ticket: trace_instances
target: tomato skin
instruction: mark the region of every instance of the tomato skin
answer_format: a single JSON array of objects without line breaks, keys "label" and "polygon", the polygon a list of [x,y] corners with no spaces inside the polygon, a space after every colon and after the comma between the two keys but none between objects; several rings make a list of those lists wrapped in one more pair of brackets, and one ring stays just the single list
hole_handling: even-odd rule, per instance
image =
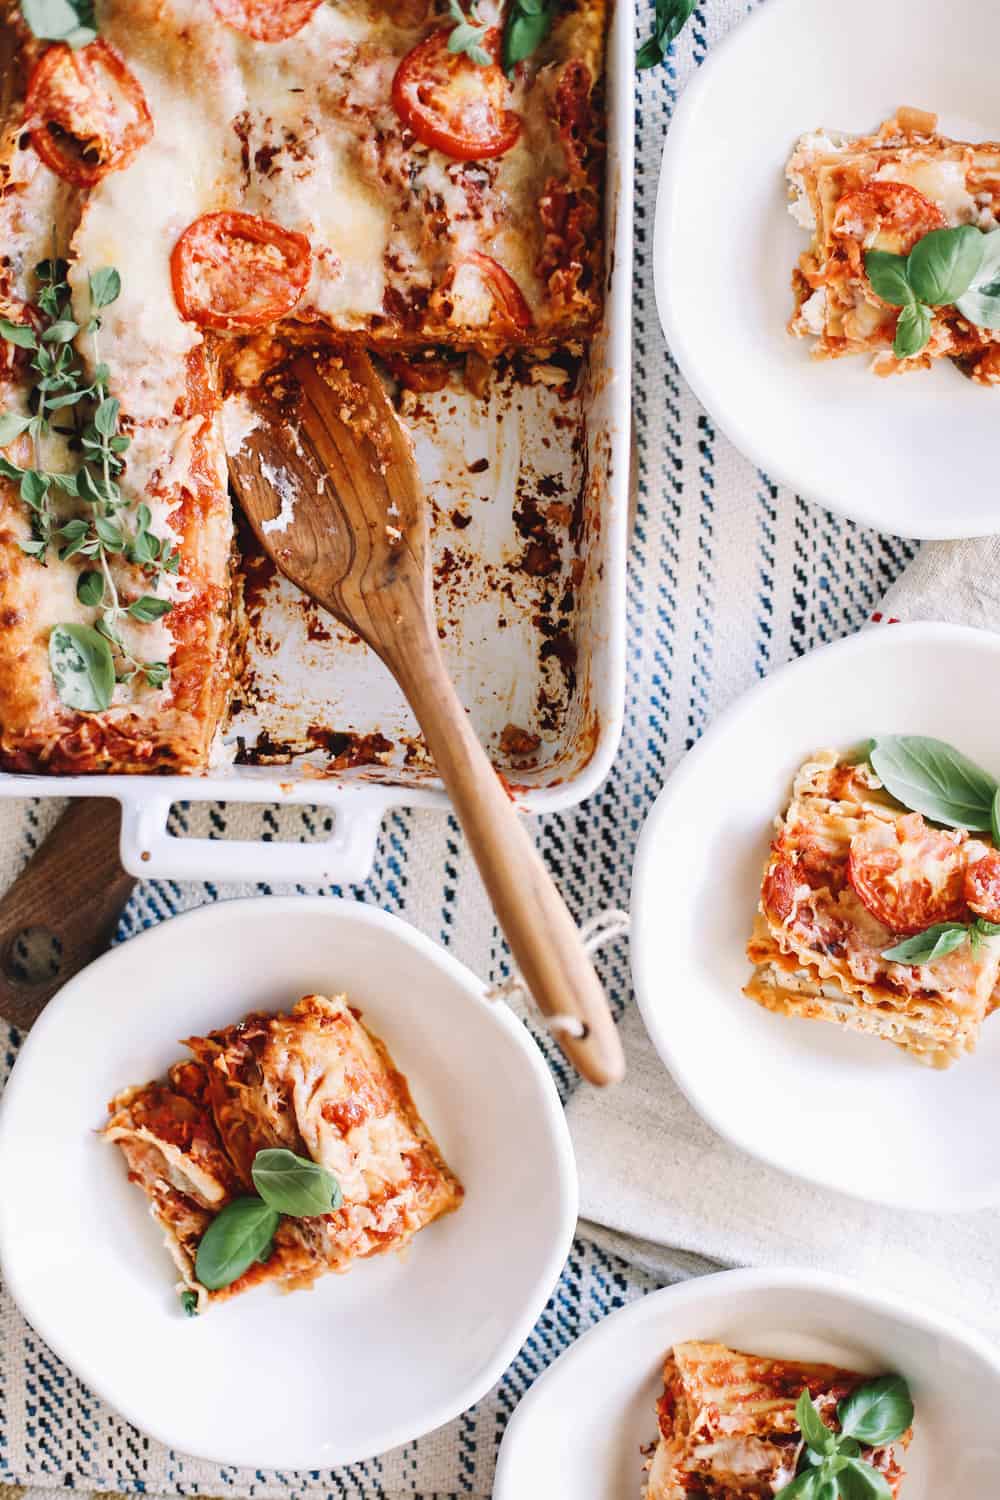
[{"label": "tomato skin", "polygon": [[[66,44],[54,44],[44,52],[29,77],[25,102],[25,123],[37,154],[53,172],[76,186],[92,187],[110,172],[124,168],[154,134],[153,122],[142,87],[113,46],[99,39],[74,53]],[[52,133],[53,127],[97,150],[93,163],[74,154],[60,137]],[[124,118],[127,109],[132,118]]]},{"label": "tomato skin", "polygon": [[248,331],[270,324],[290,312],[301,298],[311,274],[311,249],[307,237],[271,221],[239,210],[205,214],[191,223],[178,240],[171,255],[171,273],[175,300],[183,318],[201,327],[221,331]]},{"label": "tomato skin", "polygon": [[875,248],[906,255],[924,235],[947,224],[946,216],[932,200],[909,184],[887,180],[873,181],[844,195],[835,206],[833,234],[862,244],[865,249]]},{"label": "tomato skin", "polygon": [[322,0],[211,0],[215,12],[224,23],[256,40],[273,43],[286,40],[298,33],[312,17]]},{"label": "tomato skin", "polygon": [[981,859],[969,865],[965,870],[964,891],[966,903],[976,915],[993,924],[1000,924],[1000,853],[992,849]]},{"label": "tomato skin", "polygon": [[792,861],[779,851],[779,846],[773,846],[774,857],[765,875],[761,895],[761,904],[766,915],[779,926],[785,926],[796,910],[796,893],[799,886],[803,883],[796,874]]},{"label": "tomato skin", "polygon": [[477,251],[471,251],[464,258],[464,262],[475,265],[492,292],[495,302],[503,317],[516,331],[525,331],[533,325],[531,310],[516,281],[493,257]]},{"label": "tomato skin", "polygon": [[[422,144],[441,151],[456,160],[479,160],[502,156],[516,144],[521,134],[521,118],[508,108],[511,87],[497,62],[483,67],[464,55],[448,52],[448,40],[453,27],[441,27],[412,49],[400,62],[392,83],[391,98],[396,114]],[[496,58],[499,52],[500,34],[495,27],[485,34],[484,46]],[[474,80],[479,84],[469,94],[462,85]]]},{"label": "tomato skin", "polygon": [[899,817],[893,825],[880,823],[857,832],[851,840],[847,870],[848,880],[859,900],[891,933],[913,935],[939,923],[966,918],[965,867],[962,846],[965,836],[928,827],[920,814],[912,813]]}]

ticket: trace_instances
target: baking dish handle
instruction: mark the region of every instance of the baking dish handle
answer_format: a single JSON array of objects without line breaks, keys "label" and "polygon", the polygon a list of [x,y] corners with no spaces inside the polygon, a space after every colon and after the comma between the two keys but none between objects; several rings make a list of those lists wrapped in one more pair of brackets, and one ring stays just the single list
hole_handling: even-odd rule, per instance
[{"label": "baking dish handle", "polygon": [[137,878],[225,882],[299,883],[344,886],[364,883],[371,870],[384,807],[370,802],[336,810],[333,834],[327,839],[311,843],[178,837],[167,832],[167,821],[175,798],[144,798],[140,802],[123,800],[120,850],[123,867]]}]

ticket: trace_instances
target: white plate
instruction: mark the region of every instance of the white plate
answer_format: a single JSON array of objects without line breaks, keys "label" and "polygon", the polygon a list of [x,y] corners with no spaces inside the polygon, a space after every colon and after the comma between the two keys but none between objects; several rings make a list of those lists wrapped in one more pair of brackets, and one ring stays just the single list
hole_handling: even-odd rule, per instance
[{"label": "white plate", "polygon": [[[505,1370],[537,1319],[564,1263],[576,1221],[577,1189],[571,1146],[552,1078],[527,1032],[505,1007],[487,1005],[475,977],[445,951],[394,917],[355,902],[318,897],[224,902],[166,922],[99,959],[60,992],[27,1039],[5,1094],[0,1122],[0,1256],[11,1293],[34,1328],[83,1380],[138,1427],[172,1447],[217,1461],[259,1467],[320,1469],[365,1459],[437,1427],[478,1400]],[[251,1009],[283,1009],[307,992],[347,992],[388,1045],[467,1195],[461,1210],[420,1232],[404,1256],[383,1256],[289,1296],[261,1288],[190,1321],[179,1312],[172,1263],[117,1150],[96,1138],[109,1097],[124,1085],[153,1078],[183,1052],[176,1039],[233,1021]]]},{"label": "white plate", "polygon": [[938,0],[768,0],[711,54],[687,89],[675,114],[664,153],[655,235],[655,292],[667,339],[684,375],[722,429],[754,462],[807,497],[883,531],[918,537],[991,535],[1000,524],[1000,495],[984,478],[992,469],[1000,410],[1000,391],[975,386],[945,360],[937,370],[884,379],[871,375],[866,357],[813,362],[806,342],[784,332],[793,307],[789,277],[808,238],[787,213],[783,167],[798,135],[819,126],[866,133],[904,103],[939,112],[944,130],[971,140],[996,139],[1000,132],[995,60],[1000,52],[1000,7],[977,0],[954,0],[943,10]]},{"label": "white plate", "polygon": [[639,844],[633,880],[631,954],[637,996],[652,1042],[689,1100],[721,1135],[776,1167],[850,1194],[901,1207],[942,1211],[977,1208],[1000,1201],[1000,1155],[995,1148],[1000,1094],[1000,1018],[986,1021],[977,1051],[943,1072],[925,1067],[890,1044],[826,1023],[771,1014],[740,993],[751,972],[745,953],[775,815],[786,808],[793,774],[811,751],[827,747],[845,749],[877,733],[921,733],[948,740],[1000,778],[1000,635],[955,626],[920,623],[872,628],[774,672],[723,714],[674,772],[650,813]]},{"label": "white plate", "polygon": [[904,1500],[995,1500],[1000,1476],[1000,1434],[995,1415],[1000,1396],[1000,1360],[987,1343],[952,1323],[872,1293],[860,1293],[839,1279],[798,1271],[731,1271],[672,1286],[612,1314],[557,1360],[522,1400],[507,1429],[499,1457],[493,1500],[520,1500],[544,1496],[554,1500],[638,1500],[643,1479],[640,1449],[658,1437],[654,1404],[661,1391],[663,1358],[671,1344],[690,1339],[719,1340],[733,1347],[775,1357],[842,1361],[864,1373],[902,1373],[910,1383],[916,1407],[915,1436],[905,1459]]}]

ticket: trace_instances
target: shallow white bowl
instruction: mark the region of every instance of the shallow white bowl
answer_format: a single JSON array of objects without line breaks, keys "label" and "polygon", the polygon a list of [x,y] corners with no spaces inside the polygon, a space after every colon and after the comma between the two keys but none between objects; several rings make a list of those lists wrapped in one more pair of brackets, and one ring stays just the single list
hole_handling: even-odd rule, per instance
[{"label": "shallow white bowl", "polygon": [[[528,1033],[503,1005],[489,1006],[475,977],[437,945],[392,916],[354,902],[317,897],[223,902],[166,922],[100,958],[59,993],[30,1034],[5,1093],[0,1120],[0,1257],[10,1290],[32,1326],[90,1387],[144,1431],[174,1448],[221,1462],[261,1467],[318,1469],[361,1460],[425,1433],[469,1407],[499,1378],[534,1324],[562,1268],[576,1222],[577,1188],[571,1145],[552,1078]],[[153,1078],[183,1052],[176,1039],[233,1021],[252,1009],[284,1009],[305,993],[346,991],[388,1045],[467,1195],[461,1210],[421,1232],[403,1256],[383,1256],[289,1296],[261,1288],[190,1321],[179,1311],[172,1263],[117,1150],[96,1138],[109,1097],[124,1085]]]},{"label": "shallow white bowl", "polygon": [[905,1459],[904,1500],[994,1500],[1000,1486],[1000,1433],[994,1416],[1000,1399],[1000,1355],[983,1340],[941,1317],[915,1311],[888,1297],[857,1290],[844,1280],[801,1271],[730,1271],[671,1286],[612,1314],[577,1342],[534,1385],[518,1407],[506,1431],[499,1457],[493,1500],[521,1500],[539,1495],[564,1500],[638,1500],[643,1476],[640,1448],[657,1439],[655,1400],[662,1390],[662,1361],[671,1344],[689,1339],[718,1340],[736,1348],[775,1357],[840,1361],[864,1373],[901,1373],[908,1379],[916,1406],[915,1435]]},{"label": "shallow white bowl", "polygon": [[921,733],[948,740],[1000,778],[1000,635],[955,626],[917,623],[871,628],[776,671],[723,713],[673,773],[649,815],[637,852],[633,881],[631,955],[637,998],[653,1044],[691,1103],[721,1135],[776,1167],[857,1196],[901,1207],[943,1211],[974,1208],[1000,1202],[1000,1153],[995,1148],[1000,1090],[1000,1018],[986,1021],[977,1051],[943,1072],[927,1068],[886,1042],[853,1034],[832,1024],[773,1015],[741,994],[751,970],[745,955],[774,817],[787,806],[793,774],[811,751],[827,747],[845,749],[877,733]]},{"label": "shallow white bowl", "polygon": [[655,231],[655,281],[658,306],[669,344],[690,386],[733,442],[768,473],[811,499],[883,531],[918,537],[991,535],[1000,525],[1000,496],[989,482],[1000,410],[1000,392],[974,385],[945,360],[938,369],[883,380],[871,374],[865,357],[813,362],[807,342],[784,332],[792,309],[791,272],[809,237],[787,213],[783,168],[798,135],[820,126],[866,133],[903,103],[939,112],[944,130],[965,139],[990,140],[1000,135],[995,60],[1000,51],[1000,7],[977,0],[953,0],[944,10],[937,0],[768,0],[713,51],[684,93],[671,125],[664,154]]}]

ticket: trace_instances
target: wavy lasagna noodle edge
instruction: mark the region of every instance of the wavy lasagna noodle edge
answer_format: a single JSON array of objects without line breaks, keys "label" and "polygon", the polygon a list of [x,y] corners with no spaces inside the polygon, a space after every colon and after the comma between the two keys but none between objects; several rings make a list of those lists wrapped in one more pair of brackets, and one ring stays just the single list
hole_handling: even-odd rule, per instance
[{"label": "wavy lasagna noodle edge", "polygon": [[812,233],[811,245],[800,257],[792,278],[795,303],[789,329],[792,335],[813,340],[811,352],[817,359],[864,353],[872,354],[874,371],[883,375],[930,366],[932,359],[948,357],[967,375],[986,386],[1000,383],[1000,331],[974,327],[953,306],[934,307],[930,342],[918,355],[899,361],[892,352],[898,310],[883,302],[874,292],[864,272],[863,253],[873,248],[908,254],[912,241],[900,242],[891,225],[876,234],[862,213],[838,217],[838,206],[884,182],[906,184],[928,201],[936,215],[922,230],[968,223],[990,232],[1000,224],[1000,142],[957,142],[938,133],[936,116],[920,109],[901,108],[872,135],[855,135],[821,128],[800,137],[786,167],[790,211],[798,224]]},{"label": "wavy lasagna noodle edge", "polygon": [[[736,1351],[719,1343],[691,1341],[675,1345],[668,1353],[663,1370],[664,1390],[657,1404],[659,1436],[651,1461],[643,1500],[765,1500],[793,1480],[802,1447],[794,1406],[806,1388],[825,1423],[836,1431],[838,1402],[870,1378],[832,1365],[779,1360]],[[904,1474],[893,1445],[862,1449],[862,1458],[880,1472],[897,1500]],[[912,1435],[909,1430],[897,1442],[905,1450]]]},{"label": "wavy lasagna noodle edge", "polygon": [[[403,1248],[420,1229],[460,1206],[464,1191],[440,1153],[384,1043],[366,1027],[344,996],[303,998],[288,1015],[253,1014],[238,1024],[186,1041],[192,1058],[172,1065],[166,1078],[123,1090],[111,1102],[103,1137],[121,1148],[132,1180],[146,1195],[180,1275],[179,1290],[193,1290],[202,1307],[268,1282],[289,1290],[308,1286],[327,1271],[346,1272],[361,1258]],[[222,1290],[209,1291],[196,1280],[197,1247],[215,1215],[234,1198],[254,1191],[250,1169],[257,1151],[280,1146],[325,1165],[337,1179],[343,1192],[343,1207],[328,1215],[280,1221],[271,1256]]]}]

